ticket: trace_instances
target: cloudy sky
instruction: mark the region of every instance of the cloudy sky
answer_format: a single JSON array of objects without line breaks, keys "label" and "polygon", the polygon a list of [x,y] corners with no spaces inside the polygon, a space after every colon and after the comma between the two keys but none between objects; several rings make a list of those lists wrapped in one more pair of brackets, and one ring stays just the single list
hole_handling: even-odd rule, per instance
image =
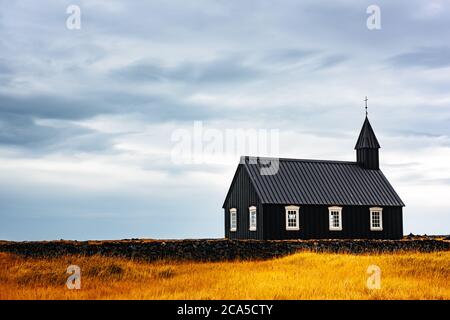
[{"label": "cloudy sky", "polygon": [[[178,163],[174,159],[174,132],[193,132],[195,124],[223,133],[241,129],[279,130],[279,149],[260,155],[321,159],[355,160],[354,146],[364,118],[363,98],[369,96],[369,117],[380,142],[382,169],[407,205],[404,211],[405,233],[450,234],[450,81],[450,6],[448,1],[429,0],[389,1],[336,0],[330,1],[233,1],[227,0],[75,1],[0,1],[0,239],[17,240],[64,239],[168,238],[223,237],[223,214],[221,206],[239,159],[239,152],[212,156],[202,149],[203,161]],[[67,7],[73,4],[81,7],[81,30],[71,30],[66,27]],[[377,4],[381,10],[381,30],[367,29],[367,6]]]}]

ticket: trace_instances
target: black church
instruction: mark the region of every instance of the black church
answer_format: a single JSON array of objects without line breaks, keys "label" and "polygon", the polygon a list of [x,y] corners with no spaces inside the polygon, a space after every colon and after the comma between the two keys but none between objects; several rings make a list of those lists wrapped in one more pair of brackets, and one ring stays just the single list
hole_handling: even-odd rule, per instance
[{"label": "black church", "polygon": [[367,115],[355,147],[356,153],[356,162],[294,159],[285,159],[242,157],[235,174],[223,205],[224,210],[225,236],[230,239],[351,239],[400,239],[403,235],[402,209],[404,204],[379,167],[379,144]]}]

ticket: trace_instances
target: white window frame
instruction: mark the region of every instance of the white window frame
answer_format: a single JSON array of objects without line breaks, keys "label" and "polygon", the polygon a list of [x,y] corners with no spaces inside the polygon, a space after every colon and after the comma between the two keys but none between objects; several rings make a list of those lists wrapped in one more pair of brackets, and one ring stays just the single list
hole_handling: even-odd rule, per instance
[{"label": "white window frame", "polygon": [[[295,206],[291,205],[285,207],[285,212],[286,230],[289,231],[296,231],[300,230],[299,221],[299,211],[300,207],[299,206]],[[294,211],[296,216],[296,225],[294,226],[289,226],[289,221],[288,216],[290,211]]]},{"label": "white window frame", "polygon": [[[257,208],[255,206],[251,206],[250,208],[249,206],[249,230],[252,231],[256,231],[257,229]],[[255,217],[254,222],[254,224],[252,224],[252,215],[256,216]]]},{"label": "white window frame", "polygon": [[[230,211],[230,231],[233,232],[237,231],[237,209],[235,208],[231,208]],[[234,226],[233,223],[233,219],[234,221]],[[234,220],[233,218],[234,216]]]},{"label": "white window frame", "polygon": [[[382,231],[383,229],[383,221],[382,214],[383,208],[379,207],[373,207],[369,209],[370,211],[370,230],[373,231]],[[373,223],[373,217],[374,213],[378,213],[379,215],[380,221],[380,225],[378,226],[374,226]]]},{"label": "white window frame", "polygon": [[[332,231],[342,231],[342,207],[337,206],[333,206],[328,208],[329,210],[329,230]],[[338,222],[339,220],[339,225],[338,227],[334,226],[332,222],[333,222],[332,217],[332,212],[337,212],[339,213],[339,217]]]}]

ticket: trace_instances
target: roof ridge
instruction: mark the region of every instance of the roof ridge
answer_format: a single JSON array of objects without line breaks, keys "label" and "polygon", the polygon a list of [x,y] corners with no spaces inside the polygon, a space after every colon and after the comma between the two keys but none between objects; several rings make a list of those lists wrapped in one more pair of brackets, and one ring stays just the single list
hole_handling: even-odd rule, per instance
[{"label": "roof ridge", "polygon": [[358,163],[354,161],[336,160],[330,160],[312,159],[308,159],[288,158],[268,157],[245,156],[241,156],[241,164],[243,158],[254,158],[266,160],[277,159],[281,161],[303,162],[322,163],[327,163],[348,164],[353,164],[357,165]]}]

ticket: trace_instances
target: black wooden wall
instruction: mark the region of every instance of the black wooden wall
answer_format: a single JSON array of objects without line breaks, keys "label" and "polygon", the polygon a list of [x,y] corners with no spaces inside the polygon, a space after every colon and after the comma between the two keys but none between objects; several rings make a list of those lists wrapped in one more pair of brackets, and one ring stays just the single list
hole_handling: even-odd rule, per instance
[{"label": "black wooden wall", "polygon": [[371,169],[378,170],[379,168],[379,150],[377,149],[369,149],[365,148],[363,149],[359,149],[355,152],[357,152],[357,162],[361,165],[366,169]]},{"label": "black wooden wall", "polygon": [[[262,205],[261,205],[255,190],[253,186],[250,182],[250,178],[244,167],[240,164],[238,168],[234,179],[232,185],[231,193],[229,194],[224,206],[225,214],[225,237],[229,239],[263,239],[263,222]],[[249,206],[257,206],[257,231],[249,231]],[[233,232],[230,231],[230,214],[229,210],[232,208],[237,208],[237,231]]]},{"label": "black wooden wall", "polygon": [[264,239],[353,239],[400,239],[403,235],[402,207],[383,207],[383,231],[370,231],[370,215],[369,206],[343,206],[342,213],[342,231],[329,231],[329,211],[327,206],[300,205],[299,217],[300,219],[300,231],[287,231],[285,224],[285,205],[264,205]]}]

